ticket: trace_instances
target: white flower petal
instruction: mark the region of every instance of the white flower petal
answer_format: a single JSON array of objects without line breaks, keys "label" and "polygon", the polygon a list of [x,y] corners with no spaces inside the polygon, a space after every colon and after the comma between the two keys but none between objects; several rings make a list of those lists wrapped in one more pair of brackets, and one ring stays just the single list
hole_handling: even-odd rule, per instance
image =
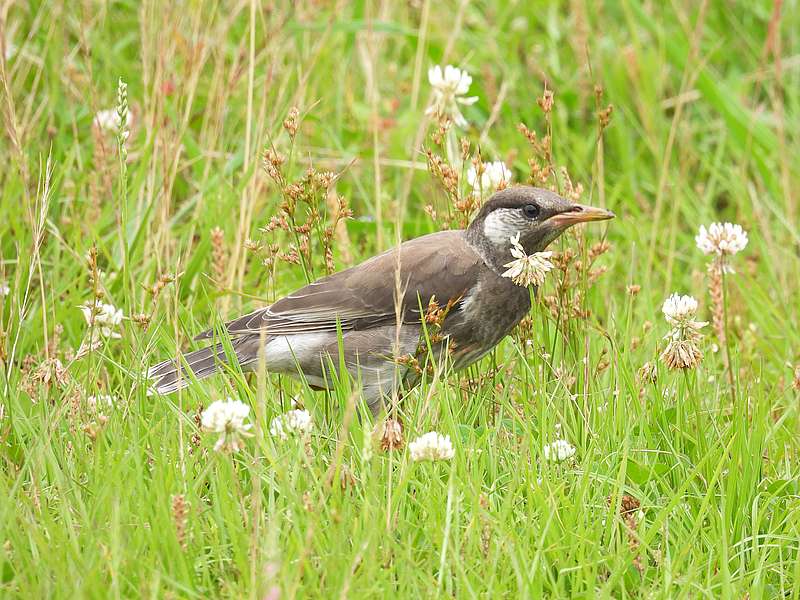
[{"label": "white flower petal", "polygon": [[451,65],[446,65],[443,71],[440,66],[436,65],[428,69],[428,79],[433,89],[433,103],[426,109],[425,114],[430,115],[440,115],[450,118],[458,127],[466,127],[468,123],[458,108],[459,104],[468,105],[477,101],[477,97],[463,98],[468,91],[472,81],[471,76],[465,71]]},{"label": "white flower petal", "polygon": [[455,453],[449,436],[440,434],[434,431],[431,431],[419,437],[408,445],[412,460],[417,461],[426,461],[449,460],[453,458]]},{"label": "white flower petal", "polygon": [[745,248],[748,242],[748,238],[747,234],[740,225],[727,222],[725,223],[712,223],[708,228],[701,226],[695,240],[698,247],[704,254],[729,255],[736,254]]},{"label": "white flower petal", "polygon": [[201,425],[204,430],[211,432],[227,432],[246,431],[250,428],[244,422],[249,415],[250,407],[241,401],[228,398],[226,401],[215,401],[207,408],[203,412],[201,416]]},{"label": "white flower petal", "polygon": [[443,82],[442,70],[440,66],[436,65],[428,69],[428,76],[429,82],[432,86],[437,87],[442,86]]},{"label": "white flower petal", "polygon": [[310,413],[306,410],[295,409],[274,418],[271,422],[269,431],[272,436],[286,440],[291,434],[302,435],[309,433],[313,430],[313,421]]},{"label": "white flower petal", "polygon": [[662,310],[666,319],[671,325],[681,325],[692,321],[696,314],[698,307],[698,303],[696,299],[687,295],[681,295],[674,293],[663,303]]},{"label": "white flower petal", "polygon": [[576,452],[576,448],[567,441],[563,439],[558,439],[543,447],[543,455],[546,460],[560,462],[572,457]]}]

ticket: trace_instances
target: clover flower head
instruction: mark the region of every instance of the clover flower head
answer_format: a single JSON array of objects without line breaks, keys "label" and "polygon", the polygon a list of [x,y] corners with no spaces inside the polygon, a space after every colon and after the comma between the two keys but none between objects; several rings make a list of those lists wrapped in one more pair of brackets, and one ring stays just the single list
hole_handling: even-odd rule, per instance
[{"label": "clover flower head", "polygon": [[[130,130],[133,125],[133,114],[125,105],[123,113],[122,107],[110,108],[103,110],[97,111],[92,122],[100,131],[116,135],[121,135],[123,140],[127,140],[130,135]],[[123,115],[126,121],[123,124]]]},{"label": "clover flower head", "polygon": [[313,430],[313,421],[311,415],[307,410],[297,409],[293,409],[282,415],[275,417],[271,422],[269,431],[272,436],[285,440],[291,435],[295,435],[302,436],[309,433]]},{"label": "clover flower head", "polygon": [[703,354],[699,346],[699,342],[702,336],[700,330],[708,323],[695,320],[698,304],[695,298],[685,295],[673,294],[663,303],[662,310],[667,321],[672,327],[665,337],[669,341],[661,356],[662,361],[671,369],[685,369],[694,368],[702,361]]},{"label": "clover flower head", "polygon": [[682,325],[693,320],[696,315],[698,304],[697,300],[691,296],[674,293],[667,298],[662,307],[662,310],[668,323],[672,325]]},{"label": "clover flower head", "polygon": [[567,441],[563,439],[556,439],[555,441],[544,446],[543,453],[545,460],[557,462],[561,462],[570,458],[575,455],[576,451],[575,447]]},{"label": "clover flower head", "polygon": [[449,436],[440,434],[434,431],[431,431],[417,438],[408,445],[412,460],[417,461],[430,461],[449,460],[454,457],[455,452]]},{"label": "clover flower head", "polygon": [[554,268],[553,263],[549,260],[552,256],[552,251],[538,252],[528,256],[519,242],[519,232],[514,237],[510,238],[511,244],[510,251],[515,260],[503,265],[508,269],[501,276],[511,279],[517,285],[525,287],[532,285],[540,286],[544,281],[546,273]]},{"label": "clover flower head", "polygon": [[701,226],[695,240],[698,247],[704,254],[715,254],[718,256],[727,256],[736,254],[745,248],[748,242],[748,238],[747,234],[740,225],[727,222],[725,223],[712,223],[708,228]]},{"label": "clover flower head", "polygon": [[437,65],[430,68],[428,72],[428,79],[433,89],[433,101],[426,111],[427,115],[445,116],[451,119],[455,125],[464,128],[468,123],[461,113],[458,105],[470,105],[477,101],[478,97],[465,97],[472,82],[471,76],[464,70],[448,65],[443,69]]},{"label": "clover flower head", "polygon": [[484,163],[479,167],[483,170],[479,175],[474,165],[469,168],[467,172],[467,181],[472,188],[474,193],[478,194],[483,193],[493,193],[498,190],[506,187],[511,181],[513,174],[503,161],[492,161],[494,162]]},{"label": "clover flower head", "polygon": [[4,297],[9,295],[11,291],[11,289],[7,282],[3,280],[0,280],[0,297]]},{"label": "clover flower head", "polygon": [[116,308],[113,304],[107,303],[97,303],[93,305],[85,305],[80,307],[86,321],[90,327],[95,327],[94,334],[95,338],[98,333],[105,338],[113,338],[117,339],[122,336],[115,330],[121,323],[124,317],[123,310]]},{"label": "clover flower head", "polygon": [[119,129],[121,122],[120,117],[116,109],[105,109],[97,112],[94,118],[94,123],[100,130],[116,134]]},{"label": "clover flower head", "polygon": [[243,448],[244,444],[241,438],[249,436],[252,425],[245,422],[249,415],[250,407],[241,401],[229,398],[224,401],[216,401],[203,411],[201,418],[201,426],[204,431],[212,433],[219,433],[220,437],[213,448],[217,451],[237,451]]}]

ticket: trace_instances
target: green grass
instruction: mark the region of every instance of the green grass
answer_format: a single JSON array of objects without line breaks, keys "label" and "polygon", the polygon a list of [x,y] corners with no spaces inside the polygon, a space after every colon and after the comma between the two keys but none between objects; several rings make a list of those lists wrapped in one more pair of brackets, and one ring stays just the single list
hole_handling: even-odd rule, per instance
[{"label": "green grass", "polygon": [[[800,597],[799,393],[790,384],[800,353],[800,59],[800,10],[795,0],[784,2],[778,21],[769,2],[654,3],[420,2],[282,2],[269,10],[247,3],[18,3],[6,14],[2,34],[17,50],[4,64],[1,83],[0,274],[11,294],[0,298],[0,545],[0,594],[4,597],[378,597]],[[278,262],[270,275],[244,247],[276,213],[281,198],[259,165],[265,144],[289,151],[282,124],[290,107],[299,106],[304,118],[288,169],[298,177],[308,165],[345,172],[336,187],[353,208],[348,249],[337,244],[337,268],[394,244],[437,228],[422,210],[428,202],[445,212],[445,194],[425,170],[427,67],[448,62],[468,69],[479,102],[463,111],[472,125],[466,134],[486,160],[505,159],[524,181],[529,151],[517,123],[544,131],[545,121],[536,101],[546,86],[556,92],[552,121],[554,160],[585,186],[584,201],[614,209],[617,220],[565,237],[553,249],[585,249],[604,237],[613,247],[595,263],[609,269],[594,285],[573,288],[590,317],[558,322],[541,302],[533,308],[529,340],[517,333],[466,374],[439,373],[405,398],[402,411],[408,439],[432,429],[451,435],[457,456],[449,463],[413,463],[407,451],[369,453],[371,424],[349,412],[350,383],[342,380],[329,398],[284,377],[220,376],[168,398],[148,397],[139,374],[150,364],[173,354],[201,330],[290,292],[305,280],[301,268]],[[710,320],[705,259],[692,240],[699,226],[718,220],[738,222],[749,231],[750,244],[736,259],[728,294],[735,400],[711,326],[706,329],[704,362],[694,371],[669,372],[660,363],[657,383],[641,386],[636,371],[664,348],[661,303],[674,290],[700,298],[701,316]],[[81,359],[72,358],[87,332],[79,306],[91,300],[93,288],[85,256],[95,244],[107,299],[131,315],[153,315],[147,330],[126,317],[121,336]],[[236,456],[213,452],[214,436],[200,433],[193,420],[196,408],[229,395],[250,402],[256,434]],[[126,80],[135,122],[123,178],[113,136],[93,137],[90,124],[96,111],[114,107],[118,77]],[[295,394],[312,413],[317,427],[307,446],[276,441],[264,432]],[[641,501],[637,532],[640,573],[618,505],[624,493]],[[223,229],[228,269],[222,291],[215,286],[211,229]],[[544,461],[542,447],[558,435],[558,426],[578,452],[563,464]],[[104,424],[86,403],[86,396],[109,392],[120,400]],[[189,502],[185,550],[180,547],[171,504],[179,493]],[[63,381],[45,385],[31,374],[55,357],[67,368]],[[599,144],[594,85],[615,109]],[[165,273],[180,274],[154,301],[146,291]],[[343,490],[336,480],[345,464],[356,481]],[[635,298],[625,291],[629,283],[643,286]],[[555,277],[539,296],[554,294]]]}]

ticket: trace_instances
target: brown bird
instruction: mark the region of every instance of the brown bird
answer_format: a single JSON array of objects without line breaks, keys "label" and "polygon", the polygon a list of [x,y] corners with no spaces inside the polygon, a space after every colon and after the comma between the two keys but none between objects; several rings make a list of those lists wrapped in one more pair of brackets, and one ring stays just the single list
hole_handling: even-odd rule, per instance
[{"label": "brown bird", "polygon": [[[441,306],[452,303],[441,326],[442,346],[447,342],[455,369],[465,368],[492,350],[531,309],[529,290],[502,276],[511,258],[511,239],[517,236],[527,255],[541,251],[573,224],[614,218],[608,210],[575,204],[547,190],[520,185],[498,192],[486,202],[467,229],[442,231],[413,239],[349,269],[324,277],[267,306],[227,323],[226,327],[236,359],[244,370],[256,370],[261,352],[268,372],[302,375],[314,388],[331,389],[330,369],[340,365],[339,329],[345,368],[355,380],[361,382],[362,397],[375,413],[402,383],[413,386],[415,379],[408,366],[398,365],[397,357],[415,354],[421,338],[425,309],[433,298]],[[193,377],[200,380],[219,371],[228,361],[222,342],[184,355],[181,367],[172,359],[152,367],[147,376],[156,379],[154,390],[162,395],[186,387]],[[214,338],[214,329],[198,334],[197,340]]]}]

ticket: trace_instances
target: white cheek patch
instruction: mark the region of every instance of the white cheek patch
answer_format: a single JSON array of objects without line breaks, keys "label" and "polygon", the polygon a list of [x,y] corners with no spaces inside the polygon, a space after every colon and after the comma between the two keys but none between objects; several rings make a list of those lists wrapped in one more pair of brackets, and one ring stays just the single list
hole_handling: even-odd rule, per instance
[{"label": "white cheek patch", "polygon": [[519,227],[517,215],[517,211],[513,209],[497,209],[490,213],[486,218],[484,222],[484,236],[495,245],[502,246],[510,245],[510,239],[516,235],[519,231]]}]

